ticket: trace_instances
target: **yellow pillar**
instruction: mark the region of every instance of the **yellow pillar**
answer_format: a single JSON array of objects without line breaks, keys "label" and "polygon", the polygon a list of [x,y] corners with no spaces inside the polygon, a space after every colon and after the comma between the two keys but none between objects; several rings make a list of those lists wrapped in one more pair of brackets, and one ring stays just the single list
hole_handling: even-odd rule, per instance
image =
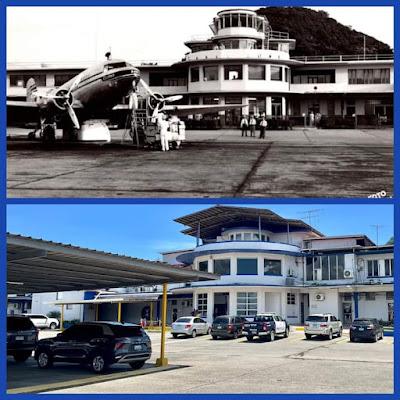
[{"label": "yellow pillar", "polygon": [[60,323],[60,327],[61,331],[65,330],[63,329],[64,317],[64,304],[62,304],[61,307],[61,312]]},{"label": "yellow pillar", "polygon": [[118,304],[118,322],[121,322],[122,308],[122,304],[120,301]]},{"label": "yellow pillar", "polygon": [[162,316],[161,343],[160,356],[161,357],[156,360],[156,366],[167,366],[168,364],[168,360],[165,356],[165,340],[166,328],[167,306],[167,285],[165,282],[163,285],[162,310]]},{"label": "yellow pillar", "polygon": [[95,321],[98,321],[98,317],[99,305],[97,302],[95,305]]}]

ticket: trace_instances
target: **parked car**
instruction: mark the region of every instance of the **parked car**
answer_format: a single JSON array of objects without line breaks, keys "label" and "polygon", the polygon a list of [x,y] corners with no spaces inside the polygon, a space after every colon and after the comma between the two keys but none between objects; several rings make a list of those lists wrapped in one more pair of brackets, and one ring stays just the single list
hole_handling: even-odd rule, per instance
[{"label": "parked car", "polygon": [[235,339],[242,335],[243,326],[246,321],[243,317],[237,316],[223,315],[225,316],[219,316],[215,318],[211,327],[211,335],[213,339],[217,339],[220,337],[227,337]]},{"label": "parked car", "polygon": [[31,356],[33,351],[35,348],[38,338],[38,331],[30,319],[24,316],[19,316],[16,315],[12,316],[7,316],[7,355],[10,355],[14,357],[15,361],[20,362],[24,362]]},{"label": "parked car", "polygon": [[321,336],[325,336],[330,340],[332,340],[334,335],[340,337],[342,336],[343,328],[341,321],[337,319],[334,315],[330,314],[312,314],[307,317],[304,326],[304,330],[306,339],[311,339],[313,335]]},{"label": "parked car", "polygon": [[383,328],[377,319],[365,318],[356,318],[350,327],[350,341],[354,342],[358,340],[371,340],[375,342],[379,340],[383,339]]},{"label": "parked car", "polygon": [[140,325],[114,322],[83,322],[75,324],[53,338],[43,339],[38,342],[35,352],[35,358],[39,368],[48,368],[52,366],[54,362],[62,362],[79,363],[85,365],[89,365],[92,370],[97,373],[102,373],[106,371],[111,364],[118,363],[127,363],[134,369],[141,368],[151,355],[151,342],[149,337],[145,332]]},{"label": "parked car", "polygon": [[275,313],[265,313],[261,314],[257,314],[254,318],[253,322],[245,322],[243,329],[243,335],[245,335],[248,341],[252,341],[255,337],[264,338],[271,341],[274,341],[276,335],[280,335],[284,337],[288,337],[290,332],[290,327],[286,320],[285,320],[280,316]]},{"label": "parked car", "polygon": [[47,317],[46,315],[42,314],[22,314],[30,318],[33,323],[37,328],[42,329],[49,328],[54,330],[60,326],[60,323],[58,319],[54,318]]},{"label": "parked car", "polygon": [[172,335],[175,339],[181,334],[188,336],[195,337],[198,335],[205,334],[205,335],[210,333],[210,325],[206,321],[199,317],[188,316],[190,317],[181,317],[177,319],[173,324],[172,322],[171,331]]}]

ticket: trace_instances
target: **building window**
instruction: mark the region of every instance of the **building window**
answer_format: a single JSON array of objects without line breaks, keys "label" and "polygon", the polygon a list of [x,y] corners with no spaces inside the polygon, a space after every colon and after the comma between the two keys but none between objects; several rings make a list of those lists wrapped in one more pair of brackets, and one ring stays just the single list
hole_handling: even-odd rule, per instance
[{"label": "building window", "polygon": [[55,74],[54,77],[54,83],[55,87],[57,87],[61,86],[65,83],[74,78],[77,74],[73,73],[74,74]]},{"label": "building window", "polygon": [[198,82],[199,80],[199,67],[194,67],[190,69],[191,81],[192,82]]},{"label": "building window", "polygon": [[221,259],[217,260],[214,260],[214,273],[220,275],[230,275],[230,259]]},{"label": "building window", "polygon": [[219,103],[219,97],[210,96],[207,96],[203,97],[203,104],[206,105],[218,105]]},{"label": "building window", "polygon": [[355,100],[353,99],[347,99],[346,102],[346,115],[351,116],[356,113]]},{"label": "building window", "polygon": [[237,295],[237,315],[240,316],[249,316],[256,315],[257,313],[257,292],[238,292]]},{"label": "building window", "polygon": [[242,65],[225,65],[224,68],[224,79],[227,80],[242,80]]},{"label": "building window", "polygon": [[384,68],[380,69],[348,69],[348,83],[351,84],[390,84],[390,68]]},{"label": "building window", "polygon": [[344,254],[331,254],[331,255],[308,257],[306,259],[306,281],[331,280],[337,280],[344,279]]},{"label": "building window", "polygon": [[66,304],[66,310],[72,310],[73,308],[73,304]]},{"label": "building window", "polygon": [[271,66],[271,80],[274,81],[282,81],[282,67],[276,66]]},{"label": "building window", "polygon": [[10,82],[10,86],[17,87],[21,87],[25,88],[26,86],[27,81],[31,78],[33,78],[37,87],[45,87],[46,85],[46,75],[44,74],[33,74],[29,73],[25,74],[17,74],[11,73],[10,75],[9,73]]},{"label": "building window", "polygon": [[287,293],[287,304],[290,305],[295,305],[296,303],[296,297],[294,293]]},{"label": "building window", "polygon": [[203,80],[206,81],[217,81],[218,79],[218,66],[204,66],[203,69]]},{"label": "building window", "polygon": [[265,66],[263,65],[249,65],[248,68],[248,79],[251,80],[265,80]]},{"label": "building window", "polygon": [[313,258],[311,257],[307,257],[306,260],[306,280],[308,281],[312,281],[313,279]]},{"label": "building window", "polygon": [[226,96],[225,99],[225,104],[242,104],[242,97],[234,96]]},{"label": "building window", "polygon": [[287,68],[284,69],[285,75],[285,82],[289,82],[289,69]]},{"label": "building window", "polygon": [[372,292],[366,292],[366,300],[369,301],[375,301],[376,294]]},{"label": "building window", "polygon": [[258,273],[257,259],[256,258],[252,259],[238,258],[237,261],[237,275],[257,275]]},{"label": "building window", "polygon": [[204,272],[208,272],[208,261],[201,261],[198,263],[198,267],[199,271]]},{"label": "building window", "polygon": [[264,275],[271,275],[280,276],[282,275],[282,271],[281,260],[278,260],[264,259]]},{"label": "building window", "polygon": [[386,300],[393,300],[394,298],[394,292],[392,291],[390,292],[386,292]]},{"label": "building window", "polygon": [[393,276],[393,259],[385,259],[385,276]]},{"label": "building window", "polygon": [[206,317],[207,315],[207,301],[208,297],[207,293],[197,294],[197,307],[198,311],[202,317]]},{"label": "building window", "polygon": [[368,277],[375,277],[379,276],[379,264],[378,260],[368,260],[367,266],[368,268]]}]

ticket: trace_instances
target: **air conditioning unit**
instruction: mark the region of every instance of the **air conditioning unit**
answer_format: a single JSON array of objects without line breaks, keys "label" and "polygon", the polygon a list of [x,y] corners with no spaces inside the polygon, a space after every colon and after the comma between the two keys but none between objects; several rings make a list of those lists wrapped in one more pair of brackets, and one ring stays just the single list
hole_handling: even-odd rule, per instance
[{"label": "air conditioning unit", "polygon": [[349,279],[354,277],[353,270],[351,269],[344,269],[344,278]]},{"label": "air conditioning unit", "polygon": [[317,301],[321,301],[325,300],[325,295],[321,293],[317,293],[316,295],[315,293],[315,300]]}]

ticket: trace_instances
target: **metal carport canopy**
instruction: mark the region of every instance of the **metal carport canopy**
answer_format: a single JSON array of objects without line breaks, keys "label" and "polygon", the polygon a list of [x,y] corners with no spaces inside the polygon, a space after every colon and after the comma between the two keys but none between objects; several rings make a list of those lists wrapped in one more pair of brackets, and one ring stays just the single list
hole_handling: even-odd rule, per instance
[{"label": "metal carport canopy", "polygon": [[16,294],[84,290],[93,290],[97,289],[185,282],[219,279],[218,275],[197,271],[160,262],[146,260],[58,243],[7,233],[7,289],[8,293]]}]

